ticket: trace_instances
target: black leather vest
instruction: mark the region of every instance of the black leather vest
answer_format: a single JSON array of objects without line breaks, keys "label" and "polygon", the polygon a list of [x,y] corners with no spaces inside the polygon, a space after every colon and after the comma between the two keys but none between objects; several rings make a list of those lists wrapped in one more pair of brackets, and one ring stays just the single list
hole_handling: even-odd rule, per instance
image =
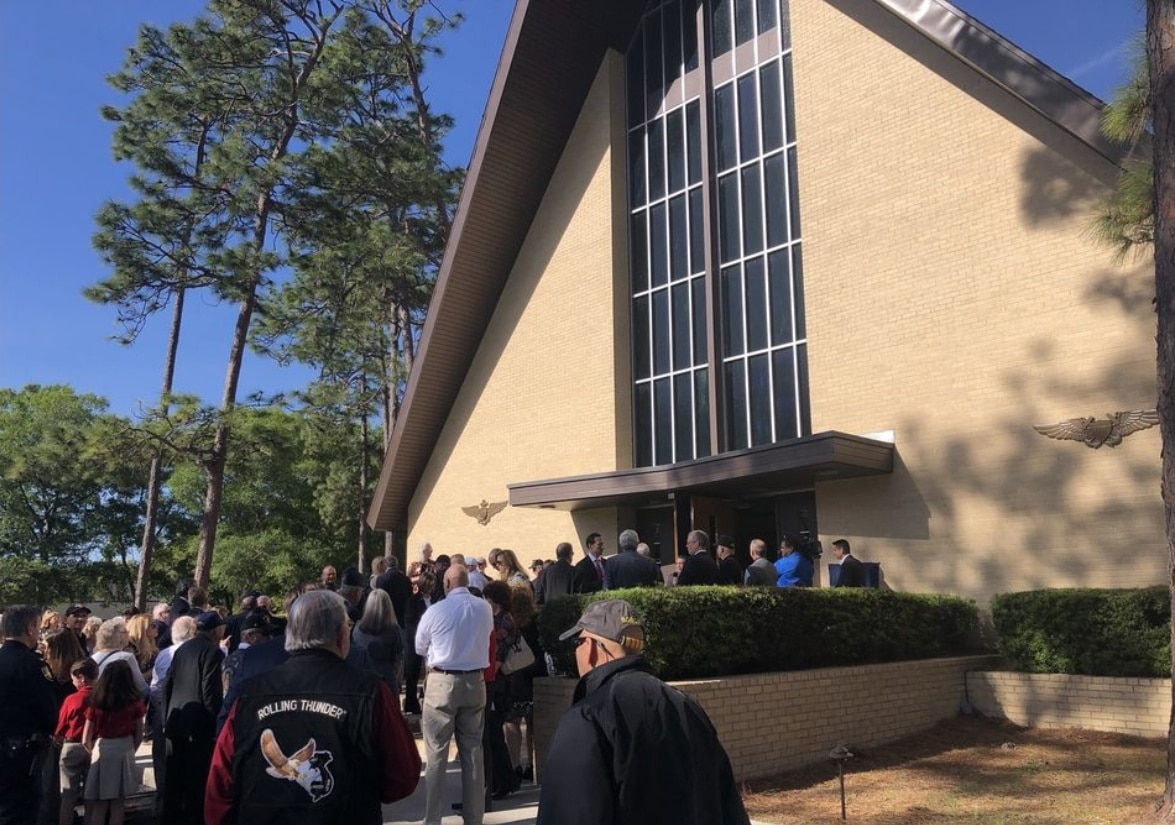
[{"label": "black leather vest", "polygon": [[329,651],[296,651],[285,664],[246,682],[236,703],[232,765],[235,821],[249,825],[268,823],[307,825],[318,823],[382,823],[378,790],[379,772],[373,733],[373,711],[380,677],[351,667]]}]

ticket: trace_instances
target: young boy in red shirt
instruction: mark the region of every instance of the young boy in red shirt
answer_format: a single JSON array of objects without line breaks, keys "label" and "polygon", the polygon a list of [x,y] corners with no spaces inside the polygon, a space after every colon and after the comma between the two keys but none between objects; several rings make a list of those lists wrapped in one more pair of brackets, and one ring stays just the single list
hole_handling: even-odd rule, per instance
[{"label": "young boy in red shirt", "polygon": [[61,749],[60,766],[61,806],[60,822],[73,822],[73,813],[82,792],[82,787],[90,765],[90,753],[81,745],[85,721],[85,712],[91,690],[99,674],[98,667],[92,659],[86,658],[77,662],[71,667],[70,674],[76,692],[66,697],[60,709],[55,739]]}]

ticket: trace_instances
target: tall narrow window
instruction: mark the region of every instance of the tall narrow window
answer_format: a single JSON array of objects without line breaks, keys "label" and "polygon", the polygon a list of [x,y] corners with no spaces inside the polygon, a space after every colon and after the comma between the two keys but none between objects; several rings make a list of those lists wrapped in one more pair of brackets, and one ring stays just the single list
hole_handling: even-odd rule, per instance
[{"label": "tall narrow window", "polygon": [[[651,3],[627,56],[628,193],[631,265],[635,459],[637,466],[680,462],[711,455],[711,391],[722,413],[721,449],[734,450],[793,438],[808,433],[807,371],[795,130],[787,0],[664,0]],[[711,243],[717,272],[707,272],[707,242]],[[712,364],[709,337],[712,320],[715,338]],[[703,158],[710,157],[709,178],[704,175]],[[704,88],[703,66],[712,86]]]}]

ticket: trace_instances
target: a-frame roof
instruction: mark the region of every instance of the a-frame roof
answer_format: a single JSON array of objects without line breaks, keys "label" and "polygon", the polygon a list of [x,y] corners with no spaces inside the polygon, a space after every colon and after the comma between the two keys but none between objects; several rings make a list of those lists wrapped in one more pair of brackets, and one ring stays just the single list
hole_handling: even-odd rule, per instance
[{"label": "a-frame roof", "polygon": [[[626,50],[646,5],[638,0],[517,0],[478,136],[400,414],[394,428],[367,520],[375,529],[400,530],[407,528],[408,506],[452,408],[533,219],[607,49]],[[1120,164],[1123,149],[1105,140],[1098,128],[1100,101],[946,0],[825,0],[847,11],[853,6],[880,6],[990,81],[1002,87],[1111,162]]]}]

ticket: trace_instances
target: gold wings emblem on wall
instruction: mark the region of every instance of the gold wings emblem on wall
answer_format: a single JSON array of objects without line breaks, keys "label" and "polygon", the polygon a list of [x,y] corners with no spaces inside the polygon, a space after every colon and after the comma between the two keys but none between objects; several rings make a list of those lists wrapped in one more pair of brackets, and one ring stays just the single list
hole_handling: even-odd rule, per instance
[{"label": "gold wings emblem on wall", "polygon": [[1104,445],[1111,447],[1119,446],[1124,438],[1140,430],[1147,429],[1159,423],[1157,409],[1107,413],[1107,419],[1097,419],[1093,417],[1072,418],[1052,425],[1033,425],[1036,431],[1053,439],[1080,441],[1090,448],[1097,449]]},{"label": "gold wings emblem on wall", "polygon": [[506,508],[509,503],[505,501],[490,503],[483,499],[478,505],[461,507],[462,511],[467,515],[476,519],[479,524],[483,526],[487,525],[494,516]]}]

